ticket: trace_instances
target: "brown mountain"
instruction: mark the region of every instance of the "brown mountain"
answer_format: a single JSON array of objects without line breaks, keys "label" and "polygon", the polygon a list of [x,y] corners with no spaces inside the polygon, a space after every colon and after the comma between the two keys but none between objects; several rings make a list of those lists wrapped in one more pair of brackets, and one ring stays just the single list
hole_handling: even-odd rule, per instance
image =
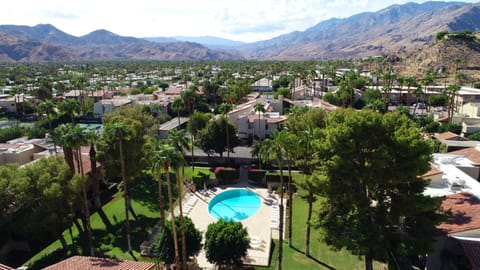
[{"label": "brown mountain", "polygon": [[358,14],[345,19],[331,19],[320,23],[302,32],[293,32],[270,40],[253,43],[244,47],[242,53],[248,59],[342,59],[396,52],[404,52],[417,48],[421,48],[433,41],[437,32],[444,31],[458,31],[467,29],[473,31],[480,31],[480,4],[471,4],[456,2],[427,2],[422,4],[412,3],[401,5],[394,5],[374,13],[370,12]]},{"label": "brown mountain", "polygon": [[199,44],[187,42],[161,43],[156,43],[137,38],[120,36],[105,30],[98,30],[84,36],[76,37],[63,32],[50,25],[39,25],[32,27],[26,26],[0,25],[0,60],[5,62],[26,61],[32,62],[41,61],[63,61],[86,60],[109,60],[113,59],[136,60],[218,60],[237,59],[241,56],[221,51],[215,51]]}]

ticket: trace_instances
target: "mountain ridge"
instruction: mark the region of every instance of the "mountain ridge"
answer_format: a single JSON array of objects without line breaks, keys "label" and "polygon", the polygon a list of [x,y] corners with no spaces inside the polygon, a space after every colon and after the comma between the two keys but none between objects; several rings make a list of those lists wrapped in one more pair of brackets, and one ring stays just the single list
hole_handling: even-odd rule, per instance
[{"label": "mountain ridge", "polygon": [[240,42],[210,36],[196,37],[176,37],[193,42],[179,41],[175,37],[165,38],[161,37],[147,38],[124,37],[103,29],[97,30],[79,37],[68,34],[49,24],[40,24],[32,27],[28,26],[0,25],[0,61],[52,61],[129,59],[141,60],[271,60],[347,59],[385,54],[399,54],[425,47],[434,41],[436,33],[443,31],[480,30],[480,3],[446,2],[426,2],[421,4],[411,3],[400,5],[392,5],[376,12],[364,12],[345,18],[332,18],[321,22],[303,31],[296,31],[267,40],[244,44]]}]

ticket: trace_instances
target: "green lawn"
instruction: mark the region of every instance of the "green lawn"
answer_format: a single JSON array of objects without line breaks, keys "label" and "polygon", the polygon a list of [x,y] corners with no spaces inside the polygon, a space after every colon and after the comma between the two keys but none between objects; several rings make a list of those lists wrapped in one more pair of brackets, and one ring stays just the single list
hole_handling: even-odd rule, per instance
[{"label": "green lawn", "polygon": [[[321,231],[312,227],[310,245],[310,252],[311,258],[304,256],[305,246],[305,237],[308,205],[306,201],[300,198],[300,196],[295,196],[293,204],[293,224],[292,226],[293,234],[292,242],[294,247],[288,248],[287,239],[284,240],[283,269],[300,269],[304,270],[317,269],[364,269],[364,262],[363,258],[352,255],[347,251],[332,251],[326,244],[321,241]],[[267,269],[276,269],[277,265],[278,251],[275,247],[272,253],[271,263],[270,267],[256,267],[254,268],[260,270]],[[314,212],[312,216],[312,221],[316,217],[315,213],[318,208],[319,204],[317,201],[314,205]],[[376,263],[374,269],[387,269],[383,264]],[[278,241],[275,242],[276,247],[278,246]],[[303,190],[298,190],[300,195]]]}]

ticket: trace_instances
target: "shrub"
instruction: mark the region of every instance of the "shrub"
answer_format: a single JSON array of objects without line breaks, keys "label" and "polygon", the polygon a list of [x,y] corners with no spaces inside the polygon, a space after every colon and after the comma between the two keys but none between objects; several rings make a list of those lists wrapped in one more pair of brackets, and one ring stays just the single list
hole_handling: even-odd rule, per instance
[{"label": "shrub", "polygon": [[233,168],[217,167],[215,170],[215,175],[218,180],[219,178],[220,183],[232,183],[236,182],[239,178],[239,172],[237,169]]},{"label": "shrub", "polygon": [[266,171],[265,170],[253,169],[249,169],[248,172],[248,179],[256,183],[264,183],[265,175],[266,175]]},{"label": "shrub", "polygon": [[203,187],[204,183],[210,179],[210,174],[202,171],[198,171],[192,176],[192,180],[197,190],[201,189]]}]

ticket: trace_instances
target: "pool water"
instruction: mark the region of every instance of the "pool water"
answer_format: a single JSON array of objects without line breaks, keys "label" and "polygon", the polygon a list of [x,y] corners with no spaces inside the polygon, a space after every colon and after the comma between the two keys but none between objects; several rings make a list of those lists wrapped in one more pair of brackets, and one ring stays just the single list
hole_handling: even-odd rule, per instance
[{"label": "pool water", "polygon": [[208,206],[209,212],[214,218],[229,221],[240,221],[248,218],[253,215],[259,210],[261,203],[259,196],[250,190],[234,189],[227,191],[223,192],[215,196],[210,202]]}]

